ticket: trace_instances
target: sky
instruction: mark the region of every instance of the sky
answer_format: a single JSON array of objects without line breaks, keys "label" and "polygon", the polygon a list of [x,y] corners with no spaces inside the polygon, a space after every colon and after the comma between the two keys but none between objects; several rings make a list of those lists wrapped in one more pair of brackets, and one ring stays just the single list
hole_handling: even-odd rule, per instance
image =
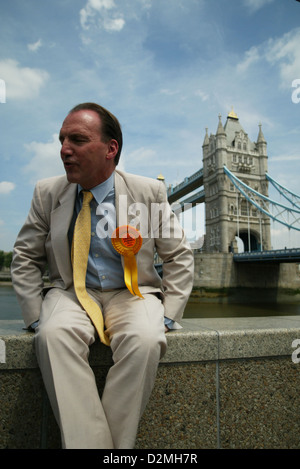
[{"label": "sky", "polygon": [[[66,115],[75,104],[88,101],[96,102],[107,108],[117,116],[122,125],[124,142],[119,169],[154,178],[162,173],[167,185],[179,183],[202,167],[202,147],[206,127],[210,133],[216,134],[219,113],[224,126],[228,114],[233,108],[251,141],[257,141],[260,122],[267,143],[269,175],[298,195],[300,167],[300,3],[295,0],[12,0],[0,0],[0,155],[1,161],[0,184],[0,250],[10,251],[29,210],[35,182],[39,179],[65,173],[60,158],[59,130]],[[300,232],[286,229],[277,223],[272,228],[273,247],[300,247]],[[204,233],[204,215],[202,205],[192,228],[187,227],[189,238],[198,237]]]}]

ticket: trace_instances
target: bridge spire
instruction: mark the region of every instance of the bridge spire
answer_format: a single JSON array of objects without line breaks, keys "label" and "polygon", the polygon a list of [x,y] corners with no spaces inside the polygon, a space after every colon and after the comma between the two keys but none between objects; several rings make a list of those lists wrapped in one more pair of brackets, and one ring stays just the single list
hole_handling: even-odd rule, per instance
[{"label": "bridge spire", "polygon": [[219,121],[217,130],[216,135],[226,135],[224,128],[222,124],[221,118],[221,114],[219,114]]},{"label": "bridge spire", "polygon": [[205,136],[203,144],[203,147],[209,145],[209,139],[208,132],[208,128],[204,129],[206,130]]},{"label": "bridge spire", "polygon": [[261,142],[266,143],[266,141],[262,131],[262,125],[260,121],[259,126],[259,132],[257,141],[258,143]]},{"label": "bridge spire", "polygon": [[228,118],[234,119],[238,120],[238,117],[236,113],[234,112],[233,107],[232,105],[231,110],[232,111],[228,113]]}]

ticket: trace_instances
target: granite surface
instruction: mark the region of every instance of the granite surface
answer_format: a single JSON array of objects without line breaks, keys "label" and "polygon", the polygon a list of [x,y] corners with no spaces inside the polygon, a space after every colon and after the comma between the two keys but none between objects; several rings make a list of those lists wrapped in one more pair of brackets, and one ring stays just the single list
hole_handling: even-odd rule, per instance
[{"label": "granite surface", "polygon": [[[163,363],[225,359],[288,355],[292,353],[292,343],[294,339],[300,338],[300,316],[270,316],[272,317],[216,318],[183,319],[182,324],[182,329],[168,333],[168,352],[162,360]],[[34,334],[24,330],[24,325],[22,321],[0,321],[0,368],[19,366],[18,364],[25,360],[27,366],[38,366],[33,356],[33,338]],[[95,364],[104,362],[110,363],[110,350],[96,342],[95,347],[98,352],[91,351],[91,358]],[[1,363],[1,350],[2,351],[5,346],[6,356],[6,363]],[[102,351],[99,356],[99,347]]]},{"label": "granite surface", "polygon": [[[135,448],[161,449],[242,448],[300,448],[300,364],[292,361],[293,341],[300,338],[300,318],[295,316],[261,318],[187,319],[183,321],[183,329],[168,334],[168,350],[159,367],[156,383],[148,405],[141,421]],[[59,432],[48,403],[34,353],[33,334],[23,330],[22,321],[0,322],[0,448],[59,448]],[[96,342],[91,348],[90,361],[95,373],[100,394],[104,385],[106,374],[112,362],[110,349]]]}]

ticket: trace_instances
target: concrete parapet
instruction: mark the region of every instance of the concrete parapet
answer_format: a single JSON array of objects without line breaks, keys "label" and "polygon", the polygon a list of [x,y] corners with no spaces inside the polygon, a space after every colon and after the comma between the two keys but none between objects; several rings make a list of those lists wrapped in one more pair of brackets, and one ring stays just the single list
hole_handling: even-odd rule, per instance
[{"label": "concrete parapet", "polygon": [[[149,403],[141,421],[136,443],[136,449],[199,449],[233,448],[237,449],[256,448],[300,448],[300,362],[300,316],[237,318],[184,319],[183,329],[168,334],[168,352],[160,363],[156,384]],[[0,449],[17,449],[60,448],[59,432],[47,399],[35,357],[32,334],[22,330],[22,321],[0,321]],[[97,343],[91,347],[90,362],[95,372],[100,394],[103,387],[106,374],[112,362],[109,348]],[[299,338],[299,345],[294,341]]]}]

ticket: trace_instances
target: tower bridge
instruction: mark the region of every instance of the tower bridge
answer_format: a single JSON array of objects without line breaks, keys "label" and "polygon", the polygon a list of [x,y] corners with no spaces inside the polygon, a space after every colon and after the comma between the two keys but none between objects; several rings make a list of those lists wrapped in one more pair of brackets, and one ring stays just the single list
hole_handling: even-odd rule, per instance
[{"label": "tower bridge", "polygon": [[[231,111],[223,128],[220,115],[216,134],[209,134],[207,129],[202,147],[203,151],[203,167],[174,187],[170,186],[168,190],[168,201],[175,206],[176,213],[199,203],[205,203],[205,223],[206,233],[202,252],[211,253],[233,253],[234,262],[300,262],[300,249],[274,251],[271,247],[271,220],[275,220],[291,229],[300,231],[300,197],[281,185],[268,174],[268,167],[267,144],[260,123],[257,141],[252,142],[240,123],[235,111]],[[284,197],[286,203],[279,203],[269,198],[269,182],[280,195]],[[244,245],[244,253],[238,253],[236,238],[240,238]]]}]

